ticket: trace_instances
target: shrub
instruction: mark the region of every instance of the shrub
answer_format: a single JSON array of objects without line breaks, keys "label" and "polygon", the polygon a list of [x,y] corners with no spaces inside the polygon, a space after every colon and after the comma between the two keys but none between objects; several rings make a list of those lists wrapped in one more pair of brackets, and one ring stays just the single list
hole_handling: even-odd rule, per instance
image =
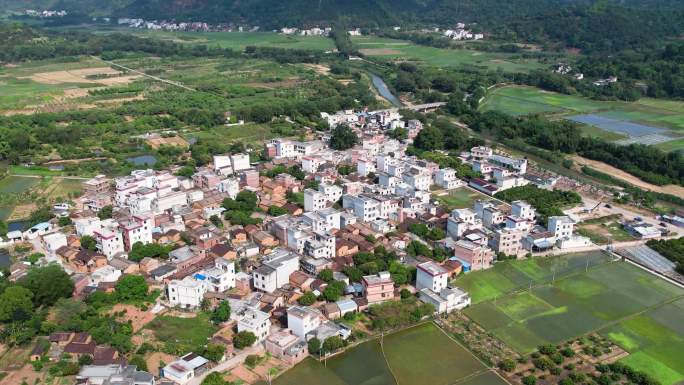
[{"label": "shrub", "polygon": [[257,340],[256,336],[252,333],[248,331],[243,331],[238,333],[234,336],[233,341],[234,347],[238,349],[242,349],[253,345]]},{"label": "shrub", "polygon": [[506,359],[500,362],[499,363],[499,368],[507,372],[511,372],[515,369],[516,365],[514,361],[509,359]]}]

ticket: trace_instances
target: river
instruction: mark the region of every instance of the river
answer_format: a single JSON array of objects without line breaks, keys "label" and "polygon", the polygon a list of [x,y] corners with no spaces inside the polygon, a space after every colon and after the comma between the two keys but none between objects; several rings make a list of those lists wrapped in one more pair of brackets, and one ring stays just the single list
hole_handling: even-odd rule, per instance
[{"label": "river", "polygon": [[391,103],[394,107],[402,107],[403,103],[391,92],[386,84],[383,79],[376,75],[372,73],[370,74],[372,83],[375,88],[382,97]]}]

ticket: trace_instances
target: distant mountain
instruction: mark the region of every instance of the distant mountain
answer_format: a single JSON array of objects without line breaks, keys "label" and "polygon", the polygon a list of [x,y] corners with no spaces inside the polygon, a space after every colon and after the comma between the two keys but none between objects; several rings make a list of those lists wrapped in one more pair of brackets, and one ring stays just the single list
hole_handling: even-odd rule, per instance
[{"label": "distant mountain", "polygon": [[200,21],[212,23],[231,23],[260,26],[262,30],[278,29],[283,27],[328,26],[334,23],[357,27],[379,27],[417,25],[452,26],[458,22],[476,23],[483,29],[508,39],[541,43],[556,43],[589,51],[616,51],[640,46],[662,38],[684,34],[684,0],[0,0],[1,9],[64,9],[73,13],[89,16],[135,17],[150,20]]},{"label": "distant mountain", "polygon": [[490,25],[519,17],[529,17],[566,7],[587,7],[599,5],[607,6],[616,5],[646,9],[684,9],[684,1],[680,0],[0,0],[0,9],[21,10],[30,8],[45,9],[65,9],[70,12],[94,16],[138,17],[148,19],[168,19],[250,24],[269,29],[287,25],[296,26],[327,24],[338,21],[357,26],[383,26],[413,23],[453,24],[459,21],[480,23]]}]

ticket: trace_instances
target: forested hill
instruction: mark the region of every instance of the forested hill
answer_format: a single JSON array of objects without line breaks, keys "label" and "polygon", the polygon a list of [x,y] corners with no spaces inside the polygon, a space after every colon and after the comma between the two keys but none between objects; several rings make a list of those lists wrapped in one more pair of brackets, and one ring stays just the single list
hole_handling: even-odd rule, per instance
[{"label": "forested hill", "polygon": [[206,18],[210,17],[216,20],[242,20],[268,28],[274,28],[290,25],[301,26],[305,25],[328,24],[334,21],[340,21],[357,26],[379,26],[402,25],[413,23],[434,22],[440,24],[452,24],[458,21],[479,22],[535,13],[543,9],[551,9],[570,2],[586,2],[584,0],[383,0],[195,0],[134,0],[124,12],[141,15],[162,14],[182,15],[194,19]]},{"label": "forested hill", "polygon": [[286,26],[300,27],[338,23],[349,26],[373,28],[377,27],[426,25],[448,27],[458,22],[477,23],[477,28],[511,40],[528,41],[540,43],[559,43],[563,46],[580,48],[586,51],[612,52],[638,47],[665,37],[679,36],[684,33],[684,1],[680,0],[376,0],[0,0],[0,7],[4,9],[24,9],[32,7],[42,9],[62,9],[91,16],[137,17],[152,20],[202,21],[212,23],[235,23],[260,26],[262,30],[277,29]]}]

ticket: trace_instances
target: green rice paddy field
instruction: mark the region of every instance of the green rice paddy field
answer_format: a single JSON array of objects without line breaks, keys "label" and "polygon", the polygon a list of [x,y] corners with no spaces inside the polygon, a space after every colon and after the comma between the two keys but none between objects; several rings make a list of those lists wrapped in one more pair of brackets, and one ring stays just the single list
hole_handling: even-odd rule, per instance
[{"label": "green rice paddy field", "polygon": [[408,41],[370,36],[352,37],[354,46],[367,56],[378,56],[388,58],[406,60],[413,60],[436,66],[456,67],[461,66],[475,66],[494,70],[501,69],[508,72],[526,72],[543,66],[536,60],[518,58],[514,55],[495,52],[487,52],[465,49],[454,49],[438,48],[413,44]]},{"label": "green rice paddy field", "polygon": [[159,31],[143,31],[127,29],[119,32],[127,32],[144,36],[152,36],[177,42],[203,44],[210,46],[219,46],[223,48],[229,48],[237,50],[242,50],[247,46],[258,46],[291,49],[332,50],[335,47],[332,39],[321,36],[304,36],[284,35],[272,32],[181,32]]},{"label": "green rice paddy field", "polygon": [[35,186],[40,182],[40,178],[17,176],[10,175],[4,178],[0,179],[0,193],[20,193],[25,192],[29,190]]},{"label": "green rice paddy field", "polygon": [[[575,95],[567,95],[541,90],[533,87],[521,86],[507,86],[490,91],[480,107],[483,111],[494,110],[517,116],[537,113],[565,115],[584,114],[595,114],[601,117],[643,124],[670,130],[674,140],[656,145],[661,149],[669,151],[684,149],[684,116],[684,102],[645,98],[633,103],[612,101],[597,101]],[[624,135],[585,125],[581,128],[585,135],[601,137],[607,140],[614,140],[625,139]]]},{"label": "green rice paddy field", "polygon": [[[456,284],[472,292],[474,305],[466,310],[466,314],[520,353],[529,353],[542,344],[554,344],[598,331],[631,353],[622,361],[649,374],[666,384],[673,384],[684,380],[684,314],[684,290],[627,263],[602,261],[598,256],[575,254],[549,259],[545,262],[517,261],[499,264],[487,271],[471,273],[456,280]],[[547,275],[551,268],[564,260],[568,261],[565,275],[552,281]],[[523,288],[525,279],[534,283],[531,290]],[[590,267],[585,271],[586,261],[590,261]]]},{"label": "green rice paddy field", "polygon": [[438,327],[431,323],[426,323],[384,337],[382,343],[377,339],[361,344],[340,355],[327,360],[325,364],[309,358],[283,374],[273,382],[277,385],[316,385],[321,384],[348,385],[446,385],[457,383],[472,385],[498,385],[507,383],[491,372],[469,352],[444,334]]}]

